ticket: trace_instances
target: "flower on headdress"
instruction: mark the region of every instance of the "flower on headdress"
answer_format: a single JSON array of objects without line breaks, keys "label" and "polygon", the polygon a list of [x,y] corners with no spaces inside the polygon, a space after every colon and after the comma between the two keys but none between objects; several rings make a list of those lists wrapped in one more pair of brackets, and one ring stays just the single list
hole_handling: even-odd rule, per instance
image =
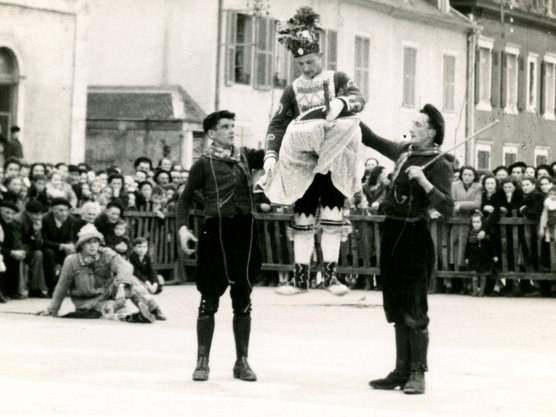
[{"label": "flower on headdress", "polygon": [[276,27],[279,42],[283,44],[296,56],[300,56],[319,51],[318,38],[319,31],[323,30],[318,25],[319,15],[313,11],[310,7],[303,7],[298,9],[294,17],[285,22],[279,22]]}]

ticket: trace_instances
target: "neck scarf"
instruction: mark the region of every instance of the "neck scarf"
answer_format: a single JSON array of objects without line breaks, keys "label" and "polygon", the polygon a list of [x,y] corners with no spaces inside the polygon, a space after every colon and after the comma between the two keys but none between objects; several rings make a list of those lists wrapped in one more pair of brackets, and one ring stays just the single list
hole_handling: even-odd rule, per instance
[{"label": "neck scarf", "polygon": [[207,154],[215,158],[222,159],[231,159],[239,161],[240,157],[240,153],[238,148],[234,146],[230,148],[226,148],[218,146],[213,143],[207,151]]}]

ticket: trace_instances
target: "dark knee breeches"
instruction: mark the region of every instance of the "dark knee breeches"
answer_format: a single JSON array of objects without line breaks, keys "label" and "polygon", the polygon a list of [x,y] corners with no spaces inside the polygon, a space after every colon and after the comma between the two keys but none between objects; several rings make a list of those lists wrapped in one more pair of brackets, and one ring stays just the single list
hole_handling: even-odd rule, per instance
[{"label": "dark knee breeches", "polygon": [[429,323],[427,293],[428,285],[434,266],[434,247],[426,222],[407,223],[387,218],[384,223],[383,238],[381,245],[381,273],[384,307],[387,321],[399,324],[403,324],[413,329],[420,330],[426,329]]},{"label": "dark knee breeches", "polygon": [[259,272],[261,265],[261,256],[258,244],[256,225],[250,215],[232,217],[230,218],[210,218],[206,220],[199,238],[198,253],[198,264],[196,274],[196,285],[202,296],[199,311],[199,316],[216,314],[219,306],[219,300],[229,286],[234,314],[249,314],[251,307],[251,283]]}]

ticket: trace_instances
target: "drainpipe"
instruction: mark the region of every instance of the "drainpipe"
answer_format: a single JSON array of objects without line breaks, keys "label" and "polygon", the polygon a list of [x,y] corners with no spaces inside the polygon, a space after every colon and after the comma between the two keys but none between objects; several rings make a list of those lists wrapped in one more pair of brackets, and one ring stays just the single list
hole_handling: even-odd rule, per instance
[{"label": "drainpipe", "polygon": [[218,111],[220,106],[220,76],[221,48],[222,22],[223,4],[223,0],[218,0],[217,20],[217,24],[216,61],[216,69],[215,90],[214,111]]},{"label": "drainpipe", "polygon": [[[473,25],[473,29],[469,32],[467,40],[468,53],[467,82],[467,113],[466,136],[469,136],[473,134],[475,130],[475,81],[475,73],[476,59],[477,41],[479,34],[479,29],[471,14],[470,19]],[[465,163],[472,166],[475,162],[475,145],[476,139],[466,142],[465,151]]]}]

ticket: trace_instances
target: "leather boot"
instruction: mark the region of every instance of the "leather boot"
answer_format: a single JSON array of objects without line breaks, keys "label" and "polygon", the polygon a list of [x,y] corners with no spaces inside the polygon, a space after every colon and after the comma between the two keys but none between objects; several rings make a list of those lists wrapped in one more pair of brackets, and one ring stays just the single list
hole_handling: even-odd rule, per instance
[{"label": "leather boot", "polygon": [[395,327],[396,355],[396,364],[395,369],[384,378],[370,381],[369,385],[375,389],[388,390],[392,390],[398,387],[402,389],[409,378],[410,370],[409,332],[409,328],[403,325],[396,324]]},{"label": "leather boot", "polygon": [[427,352],[429,340],[428,330],[412,330],[409,334],[410,358],[410,376],[404,387],[404,393],[409,394],[425,394],[425,378],[424,373],[427,369]]},{"label": "leather boot", "polygon": [[214,331],[215,324],[213,315],[203,316],[198,318],[197,323],[197,333],[198,347],[197,364],[192,377],[193,381],[204,381],[208,380],[210,370],[208,365],[211,345]]},{"label": "leather boot", "polygon": [[341,296],[345,295],[349,292],[349,288],[345,285],[337,278],[336,271],[337,262],[323,262],[323,280],[325,289],[334,295]]},{"label": "leather boot", "polygon": [[234,314],[233,323],[233,329],[236,348],[236,361],[233,370],[233,376],[244,381],[256,381],[257,377],[253,370],[251,369],[247,360],[251,325],[251,319],[250,315],[242,315]]}]

